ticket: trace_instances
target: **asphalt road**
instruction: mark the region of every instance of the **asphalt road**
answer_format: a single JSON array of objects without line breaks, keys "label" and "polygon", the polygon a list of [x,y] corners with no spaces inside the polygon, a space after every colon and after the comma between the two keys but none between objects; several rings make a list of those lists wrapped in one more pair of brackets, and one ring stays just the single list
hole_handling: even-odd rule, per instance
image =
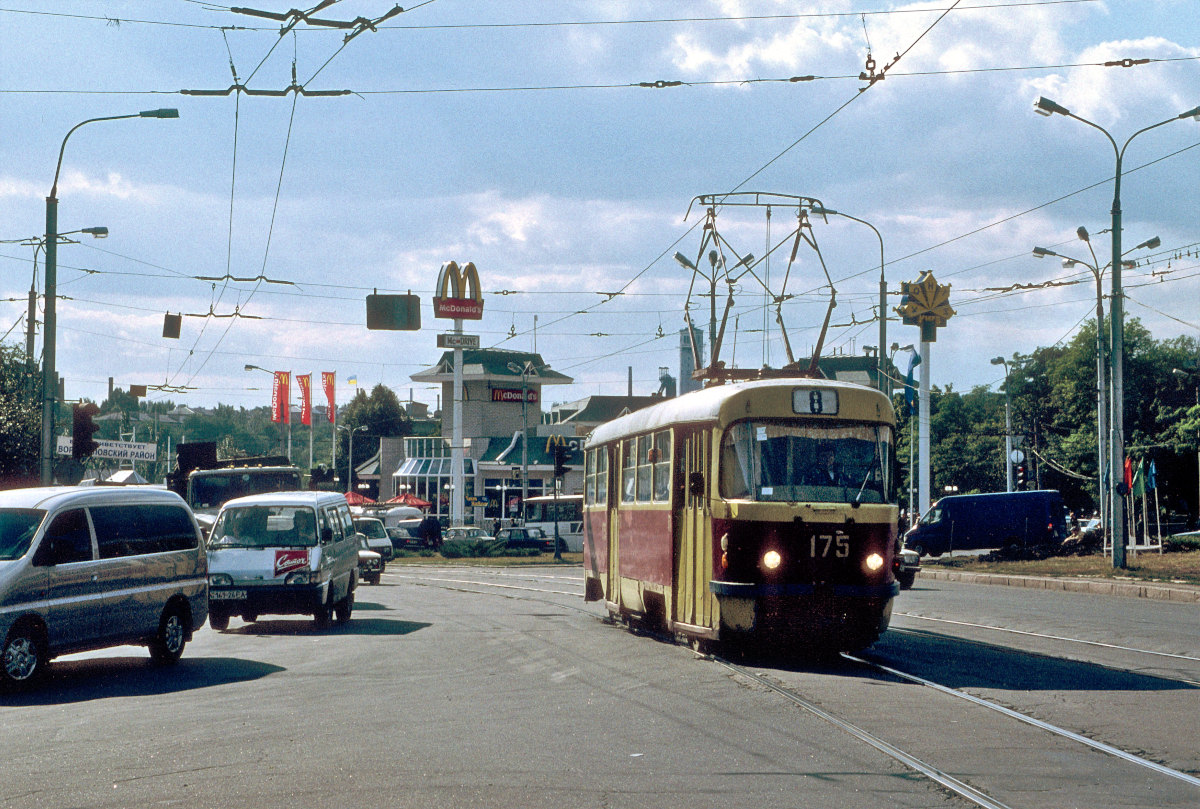
[{"label": "asphalt road", "polygon": [[[227,633],[202,628],[175,668],[154,669],[144,650],[129,646],[55,661],[48,682],[32,693],[0,696],[0,807],[67,807],[589,807],[909,807],[968,806],[964,799],[769,689],[766,684],[674,645],[606,623],[601,608],[583,604],[578,568],[523,570],[389,568],[381,587],[362,586],[350,624],[319,632],[303,618],[269,618],[249,626],[234,618]],[[1197,606],[921,581],[898,599],[894,628],[866,657],[977,694],[1182,770],[1200,772],[1193,722],[1200,680]],[[998,806],[1200,806],[1200,789],[854,663],[823,665],[750,661],[750,670],[995,797]],[[1135,648],[1139,651],[1060,640],[1068,637]],[[972,627],[975,623],[1036,635]]]}]

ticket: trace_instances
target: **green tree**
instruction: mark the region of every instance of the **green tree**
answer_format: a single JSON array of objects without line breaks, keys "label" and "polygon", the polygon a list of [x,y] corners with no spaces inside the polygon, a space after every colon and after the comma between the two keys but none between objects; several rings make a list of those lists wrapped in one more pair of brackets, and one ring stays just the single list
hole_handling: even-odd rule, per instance
[{"label": "green tree", "polygon": [[[344,410],[339,427],[345,426],[347,430],[339,430],[338,469],[343,481],[349,480],[349,460],[358,465],[373,456],[378,449],[378,439],[384,437],[404,437],[412,434],[412,427],[395,392],[383,385],[378,383],[368,396],[361,388]],[[353,444],[354,458],[348,459],[350,444],[348,430],[355,430]],[[357,429],[366,426],[365,430]]]},{"label": "green tree", "polygon": [[0,489],[36,485],[39,477],[40,433],[41,422],[39,400],[40,384],[33,386],[29,384],[29,370],[21,352],[13,346],[0,344]]}]

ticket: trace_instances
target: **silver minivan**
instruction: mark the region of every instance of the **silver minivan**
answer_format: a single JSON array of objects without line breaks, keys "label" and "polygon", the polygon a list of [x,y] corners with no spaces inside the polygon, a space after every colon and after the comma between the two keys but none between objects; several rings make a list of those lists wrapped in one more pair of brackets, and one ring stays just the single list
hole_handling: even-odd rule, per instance
[{"label": "silver minivan", "polygon": [[216,630],[225,630],[232,615],[252,623],[262,614],[303,614],[313,616],[318,627],[326,627],[335,615],[339,624],[350,620],[358,576],[359,535],[355,530],[347,503],[341,494],[313,491],[262,493],[225,502],[208,537],[210,624]]},{"label": "silver minivan", "polygon": [[177,661],[194,630],[203,624],[207,615],[207,563],[199,528],[191,511],[181,497],[163,488],[141,487],[64,487],[17,489],[0,493],[0,680],[15,686],[36,679],[53,657],[68,653],[127,644],[148,645],[152,659],[163,664]]}]

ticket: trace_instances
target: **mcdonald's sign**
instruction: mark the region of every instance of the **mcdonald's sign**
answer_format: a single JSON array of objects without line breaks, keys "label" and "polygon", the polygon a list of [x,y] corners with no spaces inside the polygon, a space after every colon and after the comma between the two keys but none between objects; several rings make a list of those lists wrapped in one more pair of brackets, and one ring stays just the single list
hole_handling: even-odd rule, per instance
[{"label": "mcdonald's sign", "polygon": [[477,270],[473,262],[468,262],[460,267],[455,261],[449,261],[443,265],[440,271],[434,298],[434,314],[436,318],[481,320],[483,312],[483,298]]}]

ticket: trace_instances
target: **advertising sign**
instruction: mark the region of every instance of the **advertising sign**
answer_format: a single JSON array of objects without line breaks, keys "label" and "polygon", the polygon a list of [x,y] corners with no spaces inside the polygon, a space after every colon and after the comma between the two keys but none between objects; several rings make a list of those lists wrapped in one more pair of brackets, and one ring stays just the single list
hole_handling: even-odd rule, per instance
[{"label": "advertising sign", "polygon": [[440,270],[435,296],[433,300],[435,318],[482,320],[483,308],[483,299],[477,269],[473,263],[468,262],[460,267],[455,261],[449,261]]},{"label": "advertising sign", "polygon": [[[520,403],[522,400],[522,389],[494,388],[491,391],[491,401],[496,402],[513,402]],[[526,402],[532,404],[538,403],[539,399],[539,391],[535,389],[528,389],[526,392]]]}]

